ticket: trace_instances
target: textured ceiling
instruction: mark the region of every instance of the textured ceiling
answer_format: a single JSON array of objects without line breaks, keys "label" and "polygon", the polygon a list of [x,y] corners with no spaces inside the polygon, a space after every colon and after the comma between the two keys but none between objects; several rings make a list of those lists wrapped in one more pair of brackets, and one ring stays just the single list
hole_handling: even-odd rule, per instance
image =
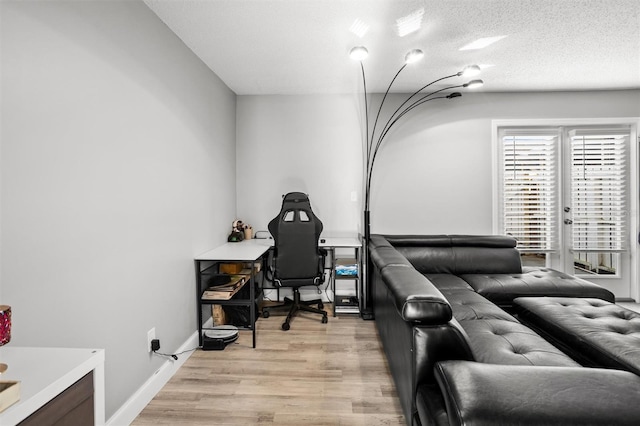
[{"label": "textured ceiling", "polygon": [[[357,90],[361,84],[359,64],[349,58],[348,53],[353,46],[365,45],[370,55],[364,62],[369,92],[382,92],[402,64],[405,53],[412,48],[422,49],[426,55],[421,62],[407,66],[393,86],[393,92],[410,92],[434,79],[455,73],[468,64],[490,65],[480,76],[485,82],[484,91],[518,91],[616,89],[640,88],[640,0],[199,0],[144,0],[150,9],[237,94],[295,94],[348,93]],[[422,16],[422,25],[419,30],[400,38],[396,20],[412,15]],[[458,50],[479,37],[507,36],[482,50]],[[357,19],[370,27],[362,38],[349,30]],[[451,81],[456,84],[465,82],[459,78]]]}]

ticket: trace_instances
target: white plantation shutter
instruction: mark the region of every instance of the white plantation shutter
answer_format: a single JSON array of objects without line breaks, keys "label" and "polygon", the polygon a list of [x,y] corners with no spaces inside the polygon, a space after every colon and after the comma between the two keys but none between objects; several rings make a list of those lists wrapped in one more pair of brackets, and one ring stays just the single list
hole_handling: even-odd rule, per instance
[{"label": "white plantation shutter", "polygon": [[527,131],[503,130],[501,143],[502,219],[503,232],[517,239],[519,250],[525,252],[549,252],[555,250],[557,241],[556,218],[558,190],[557,192],[558,157],[557,153],[558,138],[557,131]]},{"label": "white plantation shutter", "polygon": [[597,131],[584,129],[571,131],[571,167],[572,225],[572,243],[574,251],[618,252],[626,251],[628,243],[628,230],[627,199],[628,183],[627,179],[629,131]]}]

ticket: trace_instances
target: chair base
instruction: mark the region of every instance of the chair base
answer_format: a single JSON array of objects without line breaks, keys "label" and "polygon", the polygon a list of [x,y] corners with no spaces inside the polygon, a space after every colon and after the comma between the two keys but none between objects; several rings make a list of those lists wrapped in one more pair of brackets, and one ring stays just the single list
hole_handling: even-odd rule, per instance
[{"label": "chair base", "polygon": [[[290,323],[294,316],[300,311],[315,313],[322,315],[321,323],[328,323],[328,315],[326,311],[322,310],[323,306],[323,303],[321,299],[317,299],[306,301],[302,301],[300,297],[300,293],[298,288],[293,288],[293,299],[285,297],[283,304],[263,308],[262,316],[267,319],[270,315],[270,309],[286,308],[289,307],[289,312],[285,320],[282,325],[282,329],[286,331],[290,329]],[[315,308],[310,305],[318,305],[318,308]]]}]

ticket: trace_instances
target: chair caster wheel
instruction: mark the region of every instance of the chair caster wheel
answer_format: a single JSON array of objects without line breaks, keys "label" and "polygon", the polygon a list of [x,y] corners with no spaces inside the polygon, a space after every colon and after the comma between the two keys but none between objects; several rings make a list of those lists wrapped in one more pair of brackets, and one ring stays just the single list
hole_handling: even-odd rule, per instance
[{"label": "chair caster wheel", "polygon": [[323,316],[321,322],[324,324],[328,323],[328,318],[325,316]]},{"label": "chair caster wheel", "polygon": [[284,322],[282,325],[282,330],[287,331],[290,329],[290,324],[288,322]]},{"label": "chair caster wheel", "polygon": [[262,315],[263,318],[269,318],[270,314],[268,310],[263,310]]},{"label": "chair caster wheel", "polygon": [[318,302],[318,308],[322,310],[323,308],[324,310],[324,305],[321,301],[319,304]]}]

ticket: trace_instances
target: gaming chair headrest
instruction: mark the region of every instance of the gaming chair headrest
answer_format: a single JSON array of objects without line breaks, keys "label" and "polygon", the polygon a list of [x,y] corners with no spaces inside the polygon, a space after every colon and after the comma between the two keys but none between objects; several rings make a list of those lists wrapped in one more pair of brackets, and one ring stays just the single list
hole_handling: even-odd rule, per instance
[{"label": "gaming chair headrest", "polygon": [[288,202],[298,203],[301,202],[305,202],[309,203],[309,199],[308,195],[300,192],[290,192],[283,197],[283,205]]},{"label": "gaming chair headrest", "polygon": [[[323,227],[322,223],[313,212],[308,195],[301,192],[290,192],[283,196],[283,200],[280,213],[268,225],[268,229],[277,242],[280,225],[291,225],[297,228],[301,218],[304,217],[302,225],[307,229],[307,224],[312,224],[318,237],[322,231]],[[303,211],[303,214],[293,213]],[[297,220],[288,220],[290,218]]]}]

